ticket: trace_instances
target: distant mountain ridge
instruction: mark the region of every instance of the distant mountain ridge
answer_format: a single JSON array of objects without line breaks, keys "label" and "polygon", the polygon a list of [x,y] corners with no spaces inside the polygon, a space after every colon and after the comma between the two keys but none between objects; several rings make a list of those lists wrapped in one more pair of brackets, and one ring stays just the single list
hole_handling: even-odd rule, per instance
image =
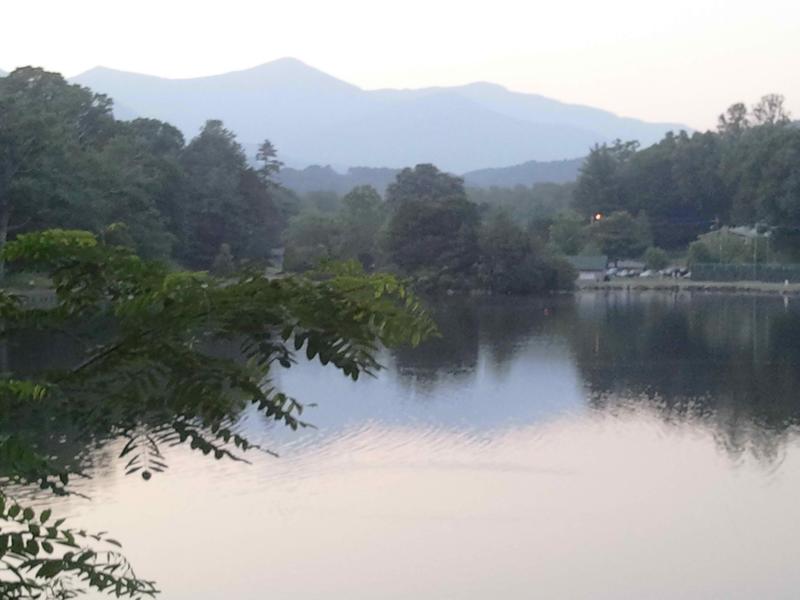
[{"label": "distant mountain ridge", "polygon": [[584,162],[583,158],[544,162],[531,161],[507,167],[482,169],[468,172],[463,175],[467,187],[500,187],[531,186],[538,183],[565,183],[575,181]]},{"label": "distant mountain ridge", "polygon": [[345,194],[355,187],[363,185],[370,185],[383,194],[390,183],[394,180],[400,169],[386,168],[352,167],[342,174],[330,166],[311,165],[302,169],[283,167],[277,176],[277,180],[285,187],[300,194],[322,191],[336,192],[339,196]]},{"label": "distant mountain ridge", "polygon": [[341,169],[356,165],[397,168],[429,161],[448,171],[461,173],[493,166],[515,165],[530,161],[551,161],[586,155],[591,145],[617,139],[637,139],[646,146],[660,139],[667,131],[686,128],[670,123],[650,123],[622,117],[594,108],[567,104],[537,95],[512,92],[496,84],[478,83],[461,86],[407,90],[365,90],[288,57],[245,70],[194,79],[168,79],[96,67],[71,80],[113,97],[118,117],[148,116],[168,121],[179,127],[187,137],[193,137],[207,119],[221,118],[251,154],[259,142],[267,138],[275,144],[282,159],[290,166],[301,167],[313,164],[329,164]]},{"label": "distant mountain ridge", "polygon": [[[300,194],[319,191],[331,191],[341,195],[360,185],[372,185],[382,194],[398,173],[399,169],[386,168],[352,167],[341,173],[330,166],[313,165],[302,169],[284,167],[277,176],[282,185]],[[487,188],[492,187],[500,187],[531,186],[538,183],[564,183],[576,180],[584,158],[568,160],[547,162],[532,161],[510,167],[486,169],[471,171],[461,174],[467,187]]]}]

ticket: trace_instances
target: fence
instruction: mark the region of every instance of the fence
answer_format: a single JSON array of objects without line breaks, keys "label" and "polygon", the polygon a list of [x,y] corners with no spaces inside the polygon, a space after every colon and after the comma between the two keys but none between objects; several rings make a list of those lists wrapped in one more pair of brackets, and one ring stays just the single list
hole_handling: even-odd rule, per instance
[{"label": "fence", "polygon": [[772,263],[740,264],[698,263],[693,265],[691,279],[697,281],[741,281],[784,282],[796,283],[800,282],[800,264],[778,264]]}]

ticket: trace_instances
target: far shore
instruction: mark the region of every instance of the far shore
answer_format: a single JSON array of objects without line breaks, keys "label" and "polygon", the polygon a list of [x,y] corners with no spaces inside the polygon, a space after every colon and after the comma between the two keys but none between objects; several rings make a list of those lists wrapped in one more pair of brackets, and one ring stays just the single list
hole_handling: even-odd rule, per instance
[{"label": "far shore", "polygon": [[[743,294],[760,294],[793,296],[800,295],[800,283],[787,283],[748,281],[731,282],[699,281],[684,279],[662,278],[619,278],[609,281],[577,281],[572,293],[593,292],[617,292],[621,291],[638,292],[650,291],[675,293],[680,292]],[[24,288],[16,286],[0,287],[1,291],[23,297],[26,304],[41,308],[52,308],[57,303],[55,291],[52,287],[35,286]],[[484,295],[485,293],[474,291],[469,295]]]},{"label": "far shore", "polygon": [[634,291],[697,292],[718,292],[750,294],[800,295],[800,283],[788,283],[748,281],[725,282],[709,281],[697,281],[685,279],[659,278],[636,278],[624,279],[620,278],[609,281],[577,281],[576,286],[576,291]]}]

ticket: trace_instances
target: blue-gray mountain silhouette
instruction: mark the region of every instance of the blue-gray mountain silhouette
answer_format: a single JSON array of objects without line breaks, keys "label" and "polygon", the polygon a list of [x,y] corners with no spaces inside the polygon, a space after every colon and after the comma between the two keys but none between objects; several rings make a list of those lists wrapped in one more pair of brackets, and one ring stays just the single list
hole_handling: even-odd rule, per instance
[{"label": "blue-gray mountain silhouette", "polygon": [[262,139],[270,138],[287,164],[300,167],[312,164],[332,165],[341,169],[351,166],[400,167],[428,161],[454,173],[533,161],[551,161],[585,156],[592,144],[619,139],[638,139],[644,146],[659,140],[666,131],[686,128],[670,123],[649,123],[589,107],[567,104],[538,95],[513,92],[491,83],[409,90],[363,90],[294,59],[285,58],[246,70],[192,79],[167,79],[97,67],[72,79],[114,98],[119,118],[130,118],[135,115],[158,118],[175,124],[191,138],[208,118],[222,119],[251,153]]}]

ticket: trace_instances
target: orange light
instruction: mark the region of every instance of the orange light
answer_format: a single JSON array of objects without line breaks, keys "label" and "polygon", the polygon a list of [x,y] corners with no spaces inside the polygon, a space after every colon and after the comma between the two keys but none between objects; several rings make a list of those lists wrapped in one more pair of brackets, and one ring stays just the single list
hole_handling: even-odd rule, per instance
[{"label": "orange light", "polygon": [[595,221],[599,221],[603,219],[603,214],[598,212],[594,215],[594,219]]}]

